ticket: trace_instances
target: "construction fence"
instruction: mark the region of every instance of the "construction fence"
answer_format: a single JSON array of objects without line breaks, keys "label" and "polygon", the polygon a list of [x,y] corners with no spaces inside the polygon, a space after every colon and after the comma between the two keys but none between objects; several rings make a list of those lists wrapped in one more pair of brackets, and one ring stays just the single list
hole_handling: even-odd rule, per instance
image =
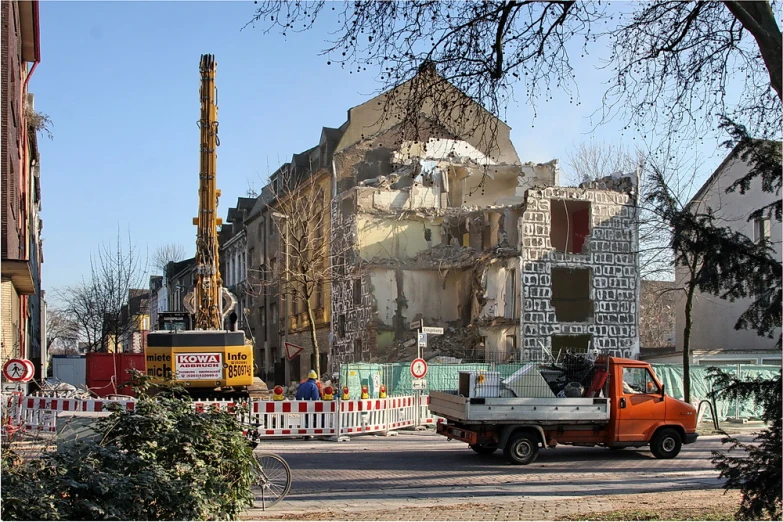
[{"label": "construction fence", "polygon": [[[243,405],[233,401],[210,400],[193,402],[194,411],[203,412],[218,408],[236,413],[248,429],[257,428],[260,438],[287,438],[299,436],[353,436],[371,433],[385,433],[400,429],[421,426],[434,425],[438,420],[428,412],[429,396],[401,396],[381,399],[318,401],[272,401],[257,399],[248,400]],[[134,410],[136,398],[92,400],[38,396],[7,395],[3,397],[3,430],[9,434],[17,430],[41,433],[53,433],[57,431],[57,416],[63,412],[102,412],[109,403],[117,403],[127,410]]]},{"label": "construction fence", "polygon": [[[364,386],[368,388],[370,397],[377,396],[381,385],[385,385],[388,395],[414,395],[413,378],[410,371],[410,363],[355,363],[341,366],[340,375],[340,386],[347,386],[352,394]],[[450,391],[457,390],[459,386],[459,372],[476,371],[498,372],[500,379],[504,379],[512,375],[520,369],[520,364],[467,363],[457,364],[442,364],[430,363],[425,378],[428,385],[420,392],[426,395],[430,391]],[[761,415],[761,406],[749,401],[732,401],[721,399],[719,391],[715,403],[719,422],[728,418],[745,419],[758,419]],[[666,393],[674,398],[683,399],[683,372],[681,364],[652,364],[653,369],[665,387]],[[707,371],[708,366],[691,366],[691,401],[695,404],[708,399],[713,387]],[[780,373],[782,368],[772,365],[718,365],[717,367],[727,373],[746,379],[758,377],[770,378]],[[702,420],[712,420],[708,408]]]}]

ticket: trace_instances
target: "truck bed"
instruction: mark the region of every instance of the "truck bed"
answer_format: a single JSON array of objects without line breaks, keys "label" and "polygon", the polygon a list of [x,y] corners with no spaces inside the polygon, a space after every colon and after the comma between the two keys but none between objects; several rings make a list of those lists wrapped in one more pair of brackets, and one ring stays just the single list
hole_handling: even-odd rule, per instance
[{"label": "truck bed", "polygon": [[524,422],[549,423],[553,422],[574,424],[587,423],[603,424],[609,421],[610,413],[609,401],[605,398],[469,398],[459,395],[455,392],[445,392],[431,391],[429,409],[434,414],[455,421],[466,423],[509,424]]}]

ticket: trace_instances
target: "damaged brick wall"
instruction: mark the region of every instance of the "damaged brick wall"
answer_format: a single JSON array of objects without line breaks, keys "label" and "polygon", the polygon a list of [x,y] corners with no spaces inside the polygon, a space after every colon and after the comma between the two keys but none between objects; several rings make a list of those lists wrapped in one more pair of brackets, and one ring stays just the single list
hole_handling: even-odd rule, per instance
[{"label": "damaged brick wall", "polygon": [[[634,358],[638,355],[637,270],[638,237],[636,230],[634,198],[625,192],[576,188],[551,187],[528,191],[527,204],[521,226],[522,270],[522,311],[521,318],[523,359],[536,359],[544,357],[565,345],[586,346],[617,356]],[[562,204],[571,217],[563,227],[571,237],[561,241],[559,250],[553,243],[553,208]],[[557,290],[566,295],[556,301],[553,293],[557,284],[552,275],[559,277],[569,272],[557,272],[558,268],[572,269],[569,280]],[[587,296],[591,303],[589,317],[573,318],[580,313],[578,307],[569,303],[583,301]],[[567,321],[558,321],[555,301],[567,312]],[[589,270],[589,276],[583,279],[573,269]],[[580,295],[579,285],[584,285],[589,296]],[[578,230],[588,231],[587,237],[579,237]],[[590,205],[575,204],[568,208],[570,202],[586,202]],[[588,219],[587,223],[579,223],[580,219]]]}]

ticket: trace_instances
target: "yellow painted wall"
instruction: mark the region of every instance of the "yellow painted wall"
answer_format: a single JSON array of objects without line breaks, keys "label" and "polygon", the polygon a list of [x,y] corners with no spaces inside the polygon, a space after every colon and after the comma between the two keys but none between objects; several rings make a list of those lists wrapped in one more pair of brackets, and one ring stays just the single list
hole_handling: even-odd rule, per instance
[{"label": "yellow painted wall", "polygon": [[[437,245],[441,244],[441,223],[417,220],[413,221],[398,220],[372,215],[358,215],[357,220],[358,244],[361,257],[365,260],[413,257],[419,253]],[[425,238],[425,229],[430,229],[430,245]]]}]

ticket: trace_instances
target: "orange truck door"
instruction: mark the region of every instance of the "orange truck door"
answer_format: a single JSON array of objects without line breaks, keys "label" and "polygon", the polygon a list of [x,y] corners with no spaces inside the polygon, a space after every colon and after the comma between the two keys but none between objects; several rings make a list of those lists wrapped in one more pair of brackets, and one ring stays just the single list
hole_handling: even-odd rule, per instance
[{"label": "orange truck door", "polygon": [[622,379],[621,387],[616,403],[618,419],[617,441],[632,442],[638,442],[649,441],[655,428],[665,419],[665,403],[661,394],[660,386],[652,376],[648,368],[644,366],[625,366],[620,368]]}]

